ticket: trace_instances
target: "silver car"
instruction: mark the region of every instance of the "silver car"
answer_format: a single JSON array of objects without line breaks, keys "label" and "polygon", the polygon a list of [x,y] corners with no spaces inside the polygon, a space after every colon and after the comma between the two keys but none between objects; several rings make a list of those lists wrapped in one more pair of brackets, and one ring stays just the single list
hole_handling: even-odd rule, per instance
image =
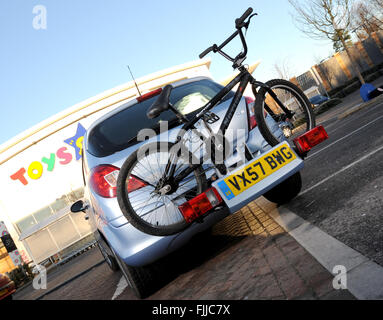
[{"label": "silver car", "polygon": [[[93,226],[95,235],[102,253],[112,270],[121,270],[138,297],[145,297],[153,291],[154,275],[152,266],[156,261],[184,245],[195,235],[209,228],[229,214],[229,210],[225,208],[212,212],[205,217],[202,223],[195,223],[181,233],[172,236],[160,237],[145,234],[128,223],[119,206],[116,195],[116,182],[119,170],[127,157],[143,144],[154,140],[175,142],[181,124],[171,111],[166,111],[158,118],[149,120],[145,114],[156,98],[151,93],[125,104],[102,117],[89,128],[84,139],[83,172],[85,187],[85,200],[76,203],[71,207],[74,212],[85,211]],[[228,168],[244,161],[239,148],[245,143],[249,151],[255,156],[259,156],[271,148],[263,138],[257,127],[253,110],[254,102],[251,98],[243,97],[228,130],[236,133],[230,142],[233,147],[232,155],[224,162]],[[172,83],[174,88],[170,98],[172,105],[182,109],[183,114],[193,117],[215,95],[222,89],[221,85],[204,76]],[[270,201],[283,202],[286,197],[290,199],[299,193],[301,186],[300,174],[296,168],[294,174],[282,171],[272,186],[263,186],[262,192]],[[212,111],[221,119],[212,125],[212,129],[217,131],[235,93],[231,92]],[[142,129],[153,129],[158,135],[145,141],[138,141],[137,136]],[[273,127],[275,136],[283,137],[282,131],[269,115],[268,120]],[[159,131],[164,123],[169,127],[167,132]],[[206,176],[211,177],[213,172]]]}]

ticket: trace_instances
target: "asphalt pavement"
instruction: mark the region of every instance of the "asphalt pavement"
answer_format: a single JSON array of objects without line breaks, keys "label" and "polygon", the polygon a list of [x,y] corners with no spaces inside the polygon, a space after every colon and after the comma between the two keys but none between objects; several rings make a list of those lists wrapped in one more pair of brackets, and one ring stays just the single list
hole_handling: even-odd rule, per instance
[{"label": "asphalt pavement", "polygon": [[340,114],[330,119],[326,119],[325,126],[330,138],[325,142],[313,150],[305,162],[305,167],[302,171],[303,183],[302,191],[298,197],[288,204],[287,208],[342,242],[383,266],[383,160],[383,100],[379,99],[367,107],[344,117]]}]

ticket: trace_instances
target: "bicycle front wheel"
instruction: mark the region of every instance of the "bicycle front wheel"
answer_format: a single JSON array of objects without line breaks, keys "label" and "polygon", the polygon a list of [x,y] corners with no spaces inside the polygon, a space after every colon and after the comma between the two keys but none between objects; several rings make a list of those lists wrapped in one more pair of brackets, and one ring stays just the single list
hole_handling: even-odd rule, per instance
[{"label": "bicycle front wheel", "polygon": [[255,106],[255,114],[257,123],[260,131],[266,141],[273,147],[283,141],[293,142],[294,139],[315,127],[315,117],[310,102],[302,90],[292,83],[288,81],[280,79],[276,79],[266,82],[267,87],[262,87],[256,94],[256,88],[253,87],[253,91],[256,97]]},{"label": "bicycle front wheel", "polygon": [[[117,197],[119,205],[124,215],[131,224],[139,230],[145,233],[157,236],[169,236],[180,232],[190,225],[185,220],[178,207],[180,205],[191,199],[206,190],[207,186],[206,177],[201,165],[181,181],[177,181],[177,176],[188,167],[191,166],[191,159],[193,158],[190,151],[188,155],[181,157],[176,156],[173,148],[177,147],[175,144],[167,142],[155,142],[144,146],[146,150],[140,149],[136,150],[130,157],[126,159],[119,173],[117,184]],[[164,179],[164,173],[167,167],[169,159],[172,159],[172,163],[176,165],[174,175]]]}]

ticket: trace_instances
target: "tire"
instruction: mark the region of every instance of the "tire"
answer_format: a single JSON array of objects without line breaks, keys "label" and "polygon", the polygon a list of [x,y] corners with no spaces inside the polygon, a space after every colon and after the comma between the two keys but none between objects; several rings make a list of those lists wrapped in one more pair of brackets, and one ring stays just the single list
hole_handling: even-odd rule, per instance
[{"label": "tire", "polygon": [[[267,82],[266,84],[276,95],[281,102],[286,106],[286,102],[288,102],[287,108],[295,113],[294,117],[290,120],[286,120],[286,114],[279,106],[270,94],[268,89],[262,87],[256,94],[256,87],[253,86],[253,91],[256,95],[255,108],[255,116],[260,131],[266,141],[273,147],[283,141],[287,141],[291,142],[297,137],[305,132],[315,128],[315,116],[310,102],[302,90],[292,83],[288,81],[280,79],[276,79]],[[270,116],[270,112],[267,112],[267,106],[273,111],[274,117]]]},{"label": "tire", "polygon": [[266,199],[279,205],[285,204],[289,202],[299,194],[301,190],[302,186],[302,181],[300,172],[298,172],[293,175],[275,187],[264,194],[263,195]]},{"label": "tire", "polygon": [[145,298],[152,294],[156,290],[157,278],[154,273],[151,265],[142,267],[135,267],[129,266],[112,250],[115,258],[118,264],[119,268],[122,272],[124,277],[136,296],[141,299]]},{"label": "tire", "polygon": [[101,253],[110,269],[115,272],[119,270],[120,269],[114,254],[110,247],[109,246],[104,240],[100,238],[101,239],[97,240],[97,245]]},{"label": "tire", "polygon": [[[131,224],[139,230],[150,235],[161,236],[168,236],[181,232],[190,225],[185,220],[177,207],[206,190],[207,186],[206,177],[201,165],[191,174],[179,183],[179,187],[175,185],[169,194],[161,195],[158,189],[160,180],[169,158],[169,151],[173,148],[177,148],[175,144],[168,142],[157,142],[145,145],[145,152],[139,149],[134,152],[130,157],[126,159],[119,173],[117,184],[117,197],[119,205],[124,215]],[[185,168],[190,165],[191,160],[194,159],[190,152],[177,159],[177,165],[176,174],[180,172],[180,168]],[[141,185],[138,189],[130,192],[128,190],[129,181],[132,177],[138,180]],[[165,183],[166,186],[172,183]]]}]

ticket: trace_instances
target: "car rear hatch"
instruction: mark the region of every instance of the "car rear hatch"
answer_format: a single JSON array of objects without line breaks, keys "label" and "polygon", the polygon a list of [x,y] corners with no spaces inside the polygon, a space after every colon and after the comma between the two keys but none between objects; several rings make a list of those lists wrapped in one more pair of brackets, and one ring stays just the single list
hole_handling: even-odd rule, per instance
[{"label": "car rear hatch", "polygon": [[[159,118],[150,120],[146,116],[146,112],[155,100],[156,96],[147,95],[145,99],[141,99],[138,103],[132,102],[117,109],[99,120],[88,130],[85,141],[85,149],[87,150],[85,170],[89,172],[92,180],[96,167],[101,175],[97,181],[107,181],[107,183],[96,184],[107,190],[98,190],[94,196],[96,198],[103,197],[98,201],[103,205],[105,220],[110,221],[115,221],[117,226],[121,221],[122,214],[115,198],[115,188],[109,186],[116,178],[119,170],[125,161],[142,143],[136,138],[139,132],[153,137],[148,140],[175,141],[178,133],[182,125],[171,111],[164,111]],[[170,99],[172,104],[180,111],[190,118],[194,117],[201,109],[222,87],[209,79],[203,78],[198,80],[186,81],[173,89]],[[247,103],[242,99],[235,113],[227,132],[227,136],[231,141],[234,150],[238,142],[246,142],[249,133]],[[217,132],[230,105],[234,93],[230,92],[213,111],[220,119],[211,125],[213,131]],[[227,161],[228,166],[238,161],[238,157],[236,153]],[[169,130],[162,133],[165,121]],[[110,195],[109,199],[104,195]],[[149,205],[156,206],[154,203]]]}]

